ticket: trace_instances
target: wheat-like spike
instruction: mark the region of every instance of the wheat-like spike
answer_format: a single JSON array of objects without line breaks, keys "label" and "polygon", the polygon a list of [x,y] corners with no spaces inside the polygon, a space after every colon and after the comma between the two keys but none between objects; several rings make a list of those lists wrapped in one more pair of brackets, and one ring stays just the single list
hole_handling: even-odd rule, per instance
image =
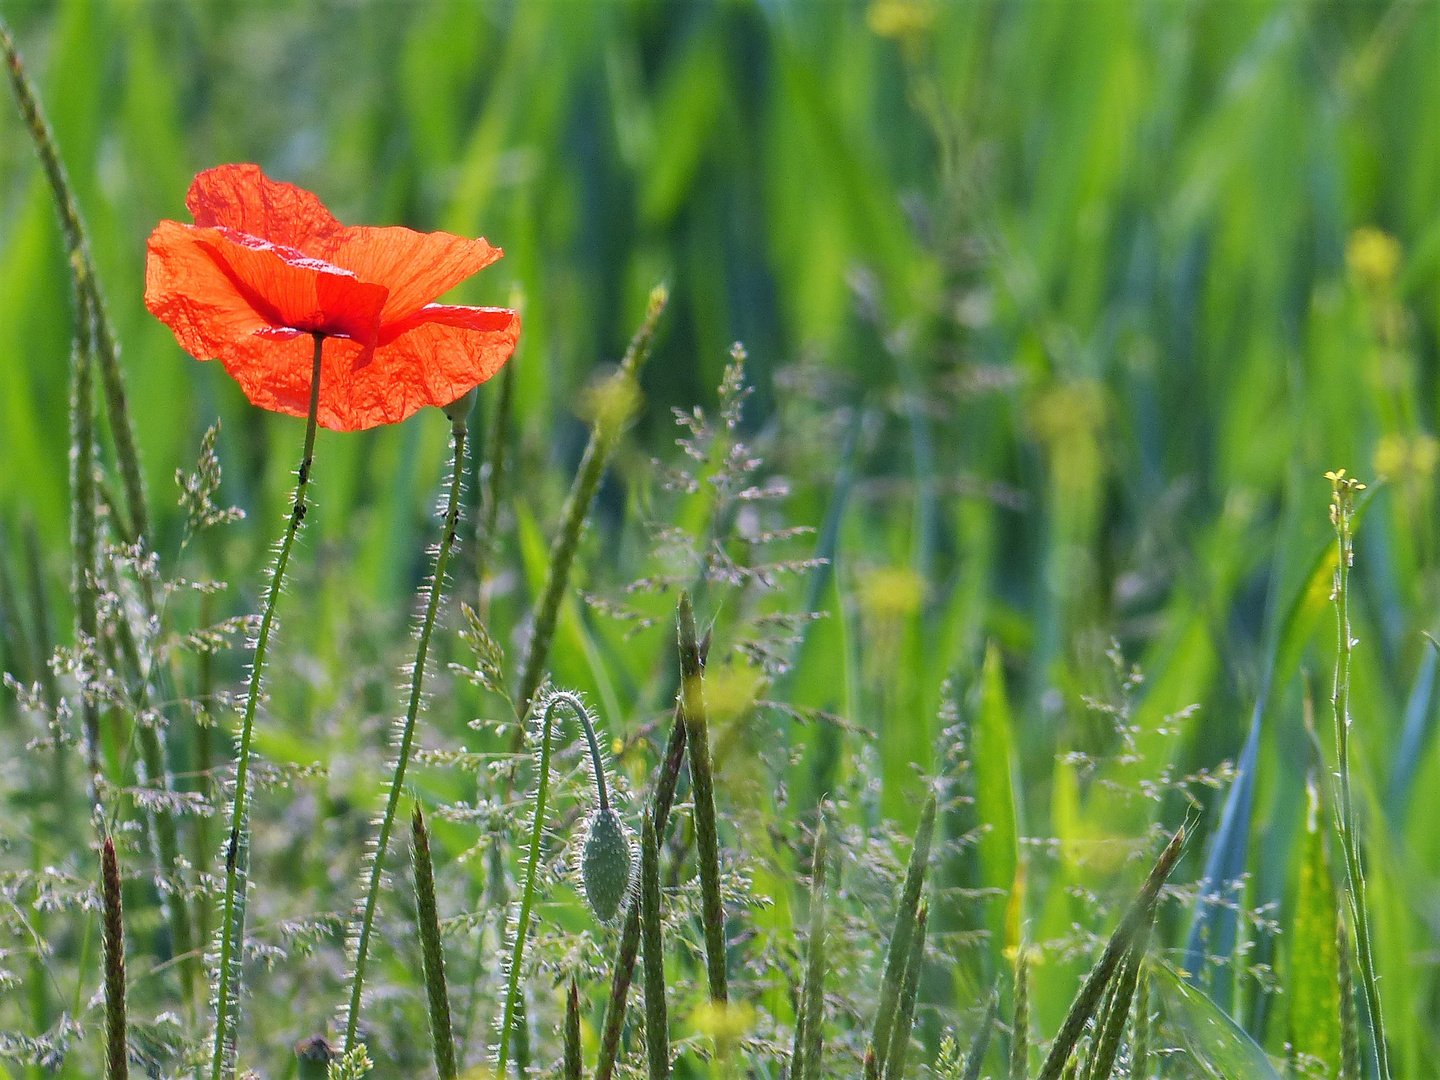
[{"label": "wheat-like spike", "polygon": [[812,877],[809,930],[807,944],[807,965],[792,1053],[791,1080],[819,1080],[821,1072],[821,1047],[823,1043],[824,985],[827,968],[826,943],[826,864],[828,831],[822,814],[812,858]]},{"label": "wheat-like spike", "polygon": [[1137,987],[1133,1025],[1131,1063],[1130,1074],[1132,1080],[1146,1080],[1149,1070],[1151,1024],[1150,1009],[1150,978],[1148,966],[1141,960],[1139,982]]},{"label": "wheat-like spike", "polygon": [[1016,958],[1015,971],[1014,1008],[1009,1069],[1010,1080],[1027,1080],[1029,1059],[1029,1014],[1028,975],[1029,963],[1028,950],[1022,945]]},{"label": "wheat-like spike", "polygon": [[998,985],[991,993],[988,1007],[979,1027],[973,1037],[966,1055],[965,1064],[962,1080],[979,1080],[990,1039],[998,1017],[999,1003],[999,990]]},{"label": "wheat-like spike", "polygon": [[640,894],[645,976],[644,992],[646,1021],[646,1042],[649,1080],[668,1080],[670,1073],[668,1022],[665,989],[658,840],[648,810],[643,821]]},{"label": "wheat-like spike", "polygon": [[1162,886],[1179,858],[1186,833],[1183,826],[1178,829],[1157,860],[1141,889],[1112,935],[1100,960],[1080,988],[1043,1064],[1038,1080],[1058,1080],[1086,1025],[1097,1009],[1114,973],[1134,938],[1152,919]]},{"label": "wheat-like spike", "polygon": [[113,841],[107,835],[102,844],[102,891],[104,915],[103,945],[104,959],[104,989],[106,1016],[107,1046],[105,1080],[128,1080],[125,952],[121,884]]},{"label": "wheat-like spike", "polygon": [[412,871],[417,904],[417,923],[422,946],[422,958],[427,994],[434,1057],[439,1080],[455,1080],[458,1072],[455,1056],[450,1010],[445,974],[443,948],[439,926],[429,837],[418,802],[412,814]]},{"label": "wheat-like spike", "polygon": [[395,819],[422,702],[425,667],[431,637],[440,605],[447,563],[456,536],[464,470],[467,424],[462,413],[459,419],[452,418],[453,459],[441,539],[435,551],[435,568],[429,582],[428,598],[418,632],[416,656],[411,672],[407,713],[397,729],[396,757],[389,782],[386,804],[375,841],[355,949],[342,1055],[355,1051],[365,972],[389,841]]},{"label": "wheat-like spike", "polygon": [[708,717],[704,694],[704,676],[693,610],[688,593],[682,593],[679,600],[679,644],[682,682],[680,694],[684,712],[695,815],[694,819],[702,898],[702,920],[705,934],[708,984],[711,1001],[725,1003],[728,999],[724,908],[720,888],[720,859],[708,730]]},{"label": "wheat-like spike", "polygon": [[[644,318],[611,381],[612,398],[627,406],[597,418],[561,514],[561,523],[551,546],[540,601],[536,604],[533,626],[515,702],[518,717],[528,715],[532,701],[541,684],[562,601],[568,585],[571,569],[594,497],[610,457],[633,408],[635,380],[648,357],[658,321],[668,301],[668,290],[662,284],[652,289]],[[523,728],[518,730],[512,752],[518,752]]]},{"label": "wheat-like spike", "polygon": [[582,1080],[583,1070],[579,997],[576,979],[572,976],[567,990],[564,1035],[563,1080]]},{"label": "wheat-like spike", "polygon": [[889,946],[875,1022],[869,1045],[875,1050],[874,1055],[867,1055],[865,1080],[878,1080],[880,1068],[888,1057],[891,1033],[894,1023],[926,872],[936,816],[936,799],[933,791],[928,794],[920,817]]},{"label": "wheat-like spike", "polygon": [[884,1072],[885,1080],[903,1080],[918,996],[920,975],[923,967],[929,908],[928,902],[922,901],[918,909],[903,981]]},{"label": "wheat-like spike", "polygon": [[1148,935],[1148,926],[1137,935],[1128,959],[1122,968],[1116,987],[1112,1004],[1101,1031],[1098,1048],[1094,1056],[1095,1062],[1091,1074],[1095,1080],[1109,1080],[1113,1071],[1124,1029],[1130,1017],[1131,1004],[1136,986],[1140,965]]}]

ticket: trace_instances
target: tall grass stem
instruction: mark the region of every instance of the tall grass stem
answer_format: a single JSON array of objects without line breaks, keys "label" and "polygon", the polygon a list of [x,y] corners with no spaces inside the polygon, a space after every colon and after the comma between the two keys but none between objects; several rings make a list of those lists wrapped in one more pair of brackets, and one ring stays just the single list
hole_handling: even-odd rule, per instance
[{"label": "tall grass stem", "polygon": [[421,809],[417,803],[412,813],[412,873],[417,906],[417,924],[422,947],[422,960],[427,996],[433,1051],[438,1080],[455,1080],[458,1073],[455,1054],[449,1001],[445,976],[443,946],[440,932],[429,837]]},{"label": "tall grass stem", "polygon": [[884,1069],[885,1080],[903,1080],[909,1049],[919,991],[919,982],[923,967],[929,909],[928,903],[923,901],[918,909],[898,1005]]},{"label": "tall grass stem", "polygon": [[668,1080],[670,1071],[667,1004],[666,1006],[658,841],[651,816],[647,810],[644,819],[642,833],[640,895],[645,977],[644,992],[646,1024],[646,1042],[649,1080]]},{"label": "tall grass stem", "polygon": [[822,815],[817,834],[812,859],[811,888],[806,970],[792,1056],[791,1080],[819,1080],[821,1073],[821,1048],[823,1044],[824,1002],[824,984],[827,972],[826,869],[828,831]]},{"label": "tall grass stem", "polygon": [[121,881],[113,841],[106,835],[102,845],[102,891],[103,913],[104,990],[107,1045],[105,1077],[109,1080],[127,1080],[128,1068],[125,952]]}]

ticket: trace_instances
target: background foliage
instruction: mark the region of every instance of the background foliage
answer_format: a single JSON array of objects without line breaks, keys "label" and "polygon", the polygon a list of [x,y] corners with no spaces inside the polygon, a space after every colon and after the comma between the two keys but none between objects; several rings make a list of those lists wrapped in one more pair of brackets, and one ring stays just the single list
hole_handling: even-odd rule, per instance
[{"label": "background foliage", "polygon": [[[703,605],[739,648],[725,674],[738,739],[776,780],[753,805],[743,763],[729,773],[736,844],[771,904],[760,925],[790,927],[789,898],[774,876],[797,865],[741,807],[794,816],[853,785],[852,824],[914,826],[922,773],[944,772],[955,722],[971,737],[973,810],[953,812],[951,837],[984,828],[948,865],[952,887],[993,890],[938,919],[955,934],[989,930],[967,960],[938,963],[933,1001],[977,1008],[1008,940],[1057,941],[1097,914],[1084,897],[1113,879],[1119,846],[1186,812],[1176,782],[1155,799],[1115,794],[1240,763],[1231,824],[1202,786],[1188,878],[1217,850],[1244,877],[1240,906],[1259,916],[1206,923],[1203,948],[1230,960],[1206,986],[1272,1054],[1306,1027],[1287,1011],[1324,998],[1323,971],[1289,987],[1318,909],[1301,901],[1328,864],[1308,824],[1306,701],[1328,749],[1327,689],[1334,655],[1326,468],[1381,482],[1356,541],[1354,710],[1381,979],[1399,1076],[1433,1069],[1436,841],[1433,655],[1421,632],[1436,629],[1437,320],[1440,316],[1440,8],[1433,4],[823,3],[137,3],[8,4],[86,214],[124,355],[164,559],[175,558],[183,523],[169,486],[218,417],[225,497],[249,516],[183,556],[185,573],[229,580],[215,615],[252,613],[299,447],[299,422],[254,411],[216,366],[194,364],[142,307],[144,239],[159,217],[178,217],[192,173],[220,161],[250,161],[319,193],[343,220],[482,233],[508,255],[456,294],[467,301],[523,304],[510,485],[485,607],[494,637],[518,655],[557,511],[584,443],[593,378],[617,359],[655,280],[668,281],[673,299],[643,381],[644,410],[603,486],[577,572],[581,588],[657,620],[634,636],[599,605],[566,604],[552,662],[556,682],[588,693],[637,786],[653,761],[643,740],[674,686],[669,597],[623,594],[624,583],[678,563],[643,521],[663,520],[704,537],[716,496],[664,492],[651,457],[677,463],[671,407],[714,406],[732,341],[744,342],[752,388],[739,434],[767,460],[757,482],[788,485],[783,514],[739,508],[715,535],[726,552],[778,524],[819,530],[785,542],[787,558],[831,557],[757,599],[749,581]],[[281,901],[258,885],[256,922],[343,908],[379,777],[397,670],[448,448],[439,413],[379,432],[319,438],[316,493],[260,749],[274,763],[325,767],[266,810],[256,844],[299,891]],[[67,362],[72,330],[68,278],[52,204],[19,118],[0,108],[0,544],[16,569],[32,522],[54,626],[67,628]],[[339,971],[283,965],[273,991],[301,1001],[266,1041],[278,1075],[289,1043],[324,1026]],[[823,610],[783,673],[746,659],[745,620],[777,611]],[[442,676],[427,742],[495,749],[464,725],[495,702]],[[1082,967],[1059,951],[1030,989],[1037,1028],[1053,1033]],[[18,796],[0,809],[0,843],[64,860],[28,830]],[[768,695],[842,720],[801,726],[752,702]],[[427,798],[454,802],[474,794],[438,766],[420,782]],[[1191,915],[1173,904],[1164,939],[1178,961]],[[463,821],[436,833],[452,857],[475,840]],[[479,603],[473,545],[454,592]],[[219,660],[226,686],[241,678],[239,651]],[[920,1020],[933,1049],[951,1012]],[[25,742],[6,700],[7,749]],[[184,774],[191,744],[177,734],[173,767]],[[465,659],[452,629],[441,659]]]}]

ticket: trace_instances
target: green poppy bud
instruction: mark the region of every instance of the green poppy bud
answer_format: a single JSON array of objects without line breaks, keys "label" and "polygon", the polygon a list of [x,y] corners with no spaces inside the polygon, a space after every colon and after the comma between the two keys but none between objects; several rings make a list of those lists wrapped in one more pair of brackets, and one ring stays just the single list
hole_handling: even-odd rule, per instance
[{"label": "green poppy bud", "polygon": [[608,807],[594,812],[589,819],[589,828],[582,855],[581,875],[587,900],[596,917],[606,922],[615,917],[630,887],[633,859],[628,831],[617,813]]}]

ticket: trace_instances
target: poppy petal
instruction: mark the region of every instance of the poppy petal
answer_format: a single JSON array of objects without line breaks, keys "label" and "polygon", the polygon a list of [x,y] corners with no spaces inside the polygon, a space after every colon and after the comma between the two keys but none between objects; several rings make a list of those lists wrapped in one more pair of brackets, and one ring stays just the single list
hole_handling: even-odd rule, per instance
[{"label": "poppy petal", "polygon": [[[350,373],[338,376],[336,386],[346,403],[344,422],[354,429],[401,421],[425,406],[443,407],[494,375],[513,353],[520,331],[519,315],[506,309],[436,305],[428,305],[401,323],[385,326],[370,361],[359,361]],[[328,384],[322,384],[323,394],[330,394]]]},{"label": "poppy petal", "polygon": [[503,253],[482,239],[471,240],[445,232],[420,233],[405,227],[361,227],[347,227],[325,244],[324,257],[334,264],[351,271],[362,280],[386,285],[390,294],[381,318],[387,323],[405,319],[465,279],[499,259]]},{"label": "poppy petal", "polygon": [[229,164],[204,171],[196,176],[187,194],[186,205],[199,226],[228,228],[318,257],[324,257],[320,246],[344,229],[314,194],[290,184],[271,180],[254,164]]}]

